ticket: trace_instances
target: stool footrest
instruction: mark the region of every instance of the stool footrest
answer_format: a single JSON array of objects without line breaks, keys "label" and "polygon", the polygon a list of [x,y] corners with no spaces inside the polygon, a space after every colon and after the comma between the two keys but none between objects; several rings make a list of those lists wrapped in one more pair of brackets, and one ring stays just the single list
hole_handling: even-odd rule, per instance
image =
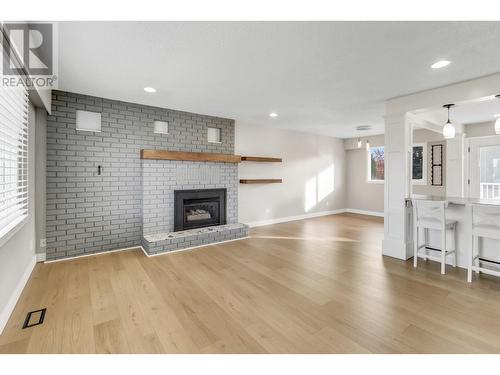
[{"label": "stool footrest", "polygon": [[[436,251],[441,252],[443,251],[440,249],[427,246],[424,247],[428,250]],[[455,249],[451,250],[446,250],[447,255],[449,253],[454,253],[455,251]]]},{"label": "stool footrest", "polygon": [[430,256],[424,255],[425,256],[421,256],[421,258],[427,259],[438,262],[441,262],[441,258],[439,257],[434,256]]},{"label": "stool footrest", "polygon": [[474,266],[472,267],[472,271],[476,272],[480,272],[486,274],[494,276],[500,276],[500,271],[496,271],[486,268]]},{"label": "stool footrest", "polygon": [[476,255],[474,258],[474,260],[477,259],[481,260],[480,261],[494,264],[498,266],[500,266],[500,261],[486,258],[480,257],[480,255]]},{"label": "stool footrest", "polygon": [[[417,257],[424,258],[422,259],[427,259],[439,262],[442,260],[440,256],[434,256],[425,254],[417,251]],[[445,252],[445,257],[451,254],[455,253],[455,250],[449,250]],[[439,251],[441,251],[440,249]]]}]

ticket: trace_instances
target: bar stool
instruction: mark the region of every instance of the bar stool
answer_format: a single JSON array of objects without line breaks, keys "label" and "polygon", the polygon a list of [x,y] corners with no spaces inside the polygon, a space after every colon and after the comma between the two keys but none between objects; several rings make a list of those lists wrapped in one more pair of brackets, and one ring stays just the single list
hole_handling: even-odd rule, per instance
[{"label": "bar stool", "polygon": [[[430,259],[441,263],[441,274],[445,274],[446,257],[453,254],[453,267],[457,266],[456,247],[456,221],[446,219],[445,211],[447,206],[447,201],[413,200],[413,226],[414,248],[414,267],[417,267],[417,261],[419,256],[426,260]],[[442,252],[441,256],[437,257],[429,255],[428,241],[429,239],[429,230],[436,230],[440,231],[441,243],[441,249],[434,249]],[[452,231],[452,248],[448,249],[446,241],[446,230]],[[421,228],[424,233],[424,243],[419,246],[419,231]],[[425,254],[419,250],[426,247]]]},{"label": "bar stool", "polygon": [[468,273],[467,278],[468,282],[472,282],[472,271],[474,271],[478,274],[482,272],[494,276],[500,276],[500,272],[487,268],[481,267],[481,262],[487,262],[499,265],[499,260],[488,259],[481,256],[480,238],[488,238],[500,240],[500,206],[483,205],[477,204],[472,204],[471,207],[472,237],[472,245],[469,257]]}]

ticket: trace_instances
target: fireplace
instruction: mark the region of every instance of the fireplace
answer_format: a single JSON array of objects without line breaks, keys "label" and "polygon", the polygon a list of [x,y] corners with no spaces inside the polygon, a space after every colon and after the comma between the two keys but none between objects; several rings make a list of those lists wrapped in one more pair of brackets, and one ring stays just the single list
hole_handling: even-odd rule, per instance
[{"label": "fireplace", "polygon": [[226,189],[202,189],[198,190],[174,190],[174,231],[179,231],[189,229],[226,224]]}]

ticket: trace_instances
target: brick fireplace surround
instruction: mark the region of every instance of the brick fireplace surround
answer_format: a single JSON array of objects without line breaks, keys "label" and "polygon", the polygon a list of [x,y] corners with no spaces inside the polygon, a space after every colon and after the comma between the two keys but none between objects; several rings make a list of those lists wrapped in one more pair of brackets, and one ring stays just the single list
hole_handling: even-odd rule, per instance
[{"label": "brick fireplace surround", "polygon": [[[51,260],[142,245],[148,255],[244,237],[249,231],[244,224],[238,224],[238,165],[230,163],[198,162],[158,160],[140,160],[140,149],[158,149],[193,152],[234,153],[234,124],[233,120],[123,102],[54,90],[52,100],[52,114],[47,117],[47,198],[46,217],[47,259]],[[181,189],[206,189],[211,188],[227,188],[227,226],[196,229],[173,234],[173,191]],[[76,131],[76,109],[102,113],[102,132]],[[207,127],[218,127],[221,131],[221,143],[207,143]],[[169,122],[169,134],[153,134],[153,123],[156,119]],[[98,165],[103,173],[98,174]]]}]

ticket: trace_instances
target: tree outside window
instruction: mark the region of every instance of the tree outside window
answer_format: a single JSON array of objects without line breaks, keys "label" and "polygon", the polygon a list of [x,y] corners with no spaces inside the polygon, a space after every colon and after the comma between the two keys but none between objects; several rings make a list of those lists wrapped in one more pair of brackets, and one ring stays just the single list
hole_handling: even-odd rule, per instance
[{"label": "tree outside window", "polygon": [[369,152],[370,171],[369,176],[370,181],[384,181],[384,146],[379,147],[370,147]]}]

